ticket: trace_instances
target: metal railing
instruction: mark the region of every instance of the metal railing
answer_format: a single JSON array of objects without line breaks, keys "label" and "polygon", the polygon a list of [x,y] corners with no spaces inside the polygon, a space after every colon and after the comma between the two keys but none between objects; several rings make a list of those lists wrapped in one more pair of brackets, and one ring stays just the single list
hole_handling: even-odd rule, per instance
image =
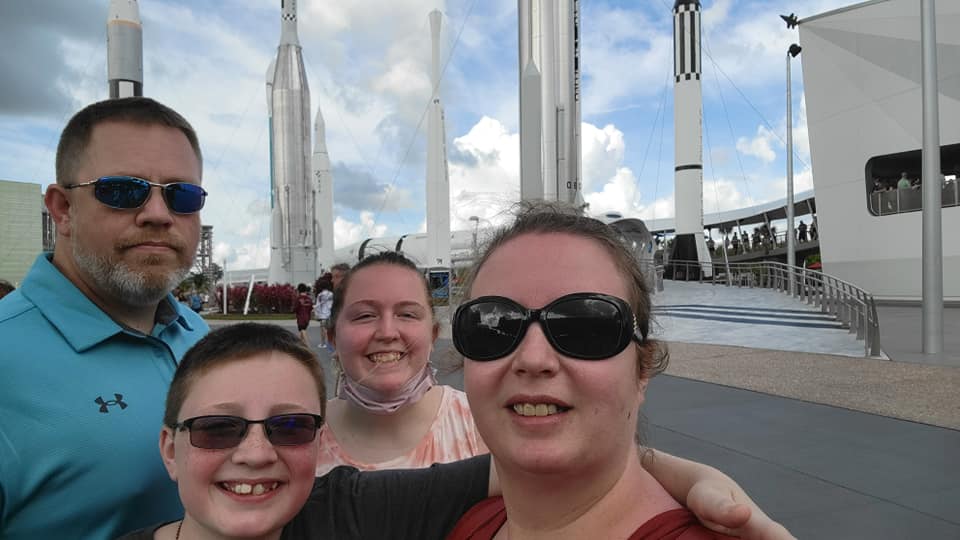
[{"label": "metal railing", "polygon": [[[851,333],[855,332],[858,340],[863,340],[865,356],[881,357],[879,321],[873,296],[852,284],[824,273],[799,267],[791,267],[783,263],[768,261],[723,264],[692,261],[673,260],[669,263],[683,269],[682,274],[674,271],[674,275],[688,276],[688,281],[696,280],[702,283],[722,284],[726,286],[767,288],[782,291],[807,304],[819,307],[821,312],[833,315]],[[711,277],[703,278],[702,263],[712,268]],[[701,277],[690,280],[691,275]],[[661,266],[661,286],[662,291],[662,270]]]},{"label": "metal railing", "polygon": [[[908,188],[893,188],[886,190],[872,192],[868,194],[868,202],[869,210],[873,215],[881,216],[922,210],[922,191],[919,185]],[[960,206],[960,183],[954,179],[941,183],[941,204],[943,208],[955,206]]]},{"label": "metal railing", "polygon": [[647,284],[650,294],[655,294],[664,290],[663,280],[664,278],[664,266],[655,264],[651,261],[641,261],[640,264],[641,270],[643,274],[647,279]]}]

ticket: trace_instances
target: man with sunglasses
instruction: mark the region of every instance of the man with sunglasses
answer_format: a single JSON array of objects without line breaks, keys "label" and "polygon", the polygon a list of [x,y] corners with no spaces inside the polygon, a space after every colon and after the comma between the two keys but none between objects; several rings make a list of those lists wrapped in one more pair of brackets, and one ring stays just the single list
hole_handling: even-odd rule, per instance
[{"label": "man with sunglasses", "polygon": [[65,538],[110,539],[128,530],[181,515],[176,488],[156,458],[156,427],[162,420],[164,396],[181,355],[208,331],[206,322],[170,294],[191,269],[199,240],[200,212],[207,193],[201,186],[202,158],[195,131],[181,115],[149,98],[125,98],[94,103],[77,113],[65,126],[56,153],[56,182],[47,188],[44,201],[57,227],[56,247],[52,255],[40,254],[20,288],[0,304],[0,528],[1,538]]}]

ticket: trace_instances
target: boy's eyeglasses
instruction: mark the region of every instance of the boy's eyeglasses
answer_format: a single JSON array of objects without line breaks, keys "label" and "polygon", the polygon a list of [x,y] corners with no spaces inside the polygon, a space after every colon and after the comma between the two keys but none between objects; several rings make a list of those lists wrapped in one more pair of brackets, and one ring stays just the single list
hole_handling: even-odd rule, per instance
[{"label": "boy's eyeglasses", "polygon": [[171,427],[180,430],[189,430],[191,446],[204,449],[226,449],[238,446],[244,438],[250,424],[263,424],[267,439],[275,446],[294,446],[308,443],[314,441],[318,429],[322,426],[323,418],[319,415],[304,413],[295,413],[272,416],[261,420],[249,420],[238,416],[216,415],[201,416],[187,419]]},{"label": "boy's eyeglasses", "polygon": [[171,211],[178,214],[189,214],[199,212],[203,207],[208,194],[200,185],[184,182],[176,182],[165,184],[154,183],[143,179],[130,176],[105,176],[92,181],[64,186],[65,190],[94,185],[94,196],[100,202],[109,207],[117,209],[133,209],[142,207],[150,197],[153,187],[160,187],[164,200]]},{"label": "boy's eyeglasses", "polygon": [[531,323],[538,322],[552,347],[565,356],[585,360],[599,360],[612,357],[623,351],[632,340],[640,344],[645,340],[646,328],[640,331],[628,302],[614,296],[586,292],[562,296],[540,309],[529,309],[509,298],[498,296],[483,296],[461,305],[454,314],[452,325],[453,342],[456,348],[464,357],[477,361],[490,361],[509,355],[518,347]]}]

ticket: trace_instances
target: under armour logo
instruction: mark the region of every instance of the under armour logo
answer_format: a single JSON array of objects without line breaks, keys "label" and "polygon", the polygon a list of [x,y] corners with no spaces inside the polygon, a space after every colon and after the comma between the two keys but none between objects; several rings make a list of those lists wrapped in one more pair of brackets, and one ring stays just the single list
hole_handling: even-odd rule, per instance
[{"label": "under armour logo", "polygon": [[99,396],[93,401],[100,405],[99,413],[109,413],[109,406],[119,405],[121,409],[125,409],[127,406],[127,404],[123,402],[123,394],[114,393],[115,399],[106,401],[103,398]]}]

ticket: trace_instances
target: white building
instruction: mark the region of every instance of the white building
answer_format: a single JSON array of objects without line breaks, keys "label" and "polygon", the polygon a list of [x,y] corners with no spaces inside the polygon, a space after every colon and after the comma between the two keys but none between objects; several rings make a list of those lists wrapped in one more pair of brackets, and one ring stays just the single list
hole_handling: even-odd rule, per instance
[{"label": "white building", "polygon": [[42,222],[43,208],[40,184],[0,180],[0,279],[4,279],[18,286],[43,248]]},{"label": "white building", "polygon": [[[874,0],[800,20],[799,30],[808,127],[824,271],[859,286],[881,299],[918,300],[922,293],[921,249],[922,225],[919,189],[895,189],[874,193],[874,183],[889,187],[905,172],[913,179],[921,178],[922,119],[920,17],[920,2],[915,0]],[[940,0],[936,2],[936,34],[938,42],[941,169],[947,181],[942,184],[943,288],[945,301],[960,301],[960,210],[956,177],[960,169],[960,31],[960,1]]]}]

